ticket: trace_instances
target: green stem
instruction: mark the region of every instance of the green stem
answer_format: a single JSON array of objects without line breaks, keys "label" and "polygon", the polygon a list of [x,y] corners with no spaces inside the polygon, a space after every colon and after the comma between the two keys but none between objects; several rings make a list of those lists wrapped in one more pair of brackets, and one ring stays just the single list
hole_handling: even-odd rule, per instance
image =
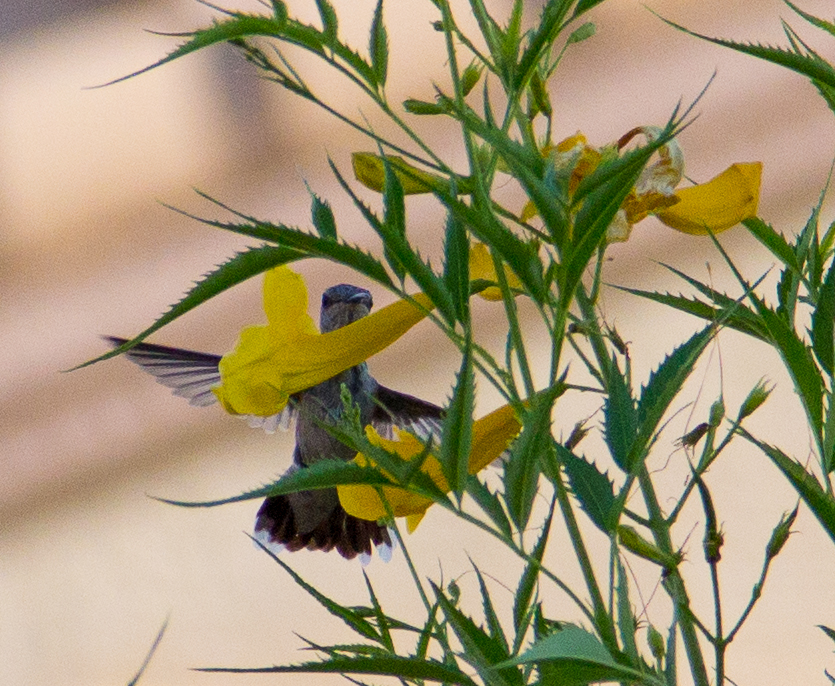
[{"label": "green stem", "polygon": [[[709,681],[686,589],[683,579],[677,568],[667,570],[663,585],[674,604],[678,623],[680,628],[693,679],[696,686],[709,686]],[[675,554],[670,535],[670,527],[663,515],[659,505],[653,484],[645,465],[642,465],[638,479],[647,509],[655,542],[664,553]]]}]

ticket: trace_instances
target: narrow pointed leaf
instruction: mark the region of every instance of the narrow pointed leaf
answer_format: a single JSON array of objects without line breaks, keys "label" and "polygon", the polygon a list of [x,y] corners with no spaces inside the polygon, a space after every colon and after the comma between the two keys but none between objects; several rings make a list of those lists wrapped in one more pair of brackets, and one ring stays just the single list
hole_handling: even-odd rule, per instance
[{"label": "narrow pointed leaf", "polygon": [[293,248],[283,247],[262,246],[240,253],[208,274],[191,289],[182,300],[170,307],[168,311],[149,327],[130,340],[104,354],[73,368],[78,369],[115,356],[127,351],[159,329],[219,294],[232,287],[277,266],[290,263],[303,258],[305,254]]},{"label": "narrow pointed leaf", "polygon": [[388,60],[388,38],[383,19],[383,0],[378,0],[372,23],[369,42],[369,51],[371,59],[371,64],[375,74],[378,86],[384,86],[387,78]]},{"label": "narrow pointed leaf", "polygon": [[444,247],[445,253],[443,278],[446,289],[452,299],[458,319],[462,323],[469,322],[469,300],[470,292],[469,251],[470,245],[467,231],[460,220],[450,213],[447,218]]},{"label": "narrow pointed leaf", "polygon": [[395,653],[395,648],[389,628],[389,622],[388,617],[384,613],[368,576],[363,569],[363,575],[374,611],[374,615],[377,621],[377,628],[379,632],[379,641],[384,648],[391,653]]},{"label": "narrow pointed leaf", "polygon": [[201,668],[196,671],[234,673],[304,673],[361,674],[400,677],[408,679],[421,679],[444,684],[452,684],[460,686],[478,686],[475,682],[465,674],[453,666],[441,663],[431,659],[423,659],[391,655],[370,657],[339,658],[318,662],[310,662],[294,665],[264,667],[258,668]]},{"label": "narrow pointed leaf", "polygon": [[548,516],[543,525],[542,532],[531,554],[532,561],[528,562],[518,584],[514,598],[513,614],[514,620],[514,626],[517,634],[516,649],[524,637],[526,626],[524,621],[526,617],[530,617],[531,602],[533,597],[540,571],[540,567],[549,538],[554,511],[554,502],[553,498]]},{"label": "narrow pointed leaf", "polygon": [[472,358],[471,343],[468,338],[462,359],[461,367],[457,377],[457,383],[443,423],[442,439],[439,457],[444,474],[451,489],[460,497],[465,490],[469,473],[469,458],[471,449],[475,384]]},{"label": "narrow pointed leaf", "polygon": [[808,471],[799,463],[785,454],[779,449],[755,438],[743,429],[738,429],[745,438],[760,448],[780,470],[813,513],[831,539],[835,542],[835,498],[824,490],[813,474]]},{"label": "narrow pointed leaf", "polygon": [[323,33],[330,43],[336,42],[338,31],[338,20],[337,15],[333,7],[328,0],[316,0],[317,7],[323,24]]},{"label": "narrow pointed leaf", "polygon": [[835,261],[833,261],[829,268],[827,275],[822,286],[819,291],[816,306],[812,314],[812,320],[811,335],[814,353],[820,365],[831,378],[835,372]]},{"label": "narrow pointed leaf", "polygon": [[499,496],[492,492],[480,481],[476,475],[470,475],[467,482],[467,492],[487,515],[496,527],[506,536],[511,536],[512,532],[512,528],[502,505],[502,501]]},{"label": "narrow pointed leaf", "polygon": [[376,642],[380,643],[380,635],[370,622],[353,610],[340,604],[326,596],[306,581],[278,556],[255,539],[252,540],[290,575],[294,582],[318,602],[330,613],[345,622],[352,630],[361,635]]},{"label": "narrow pointed leaf", "polygon": [[360,466],[354,463],[333,459],[319,461],[282,477],[275,483],[258,488],[233,497],[209,501],[183,501],[154,497],[158,501],[181,507],[195,508],[200,507],[211,507],[248,500],[318,489],[332,488],[339,485],[360,484],[375,486],[390,486],[394,483],[377,470]]},{"label": "narrow pointed leaf", "polygon": [[614,355],[608,368],[609,375],[606,381],[606,389],[607,393],[604,402],[604,437],[612,457],[617,465],[627,473],[631,471],[630,457],[638,434],[638,418],[635,401],[627,377],[620,369],[617,359]]},{"label": "narrow pointed leaf", "polygon": [[773,227],[757,217],[752,217],[742,222],[752,235],[776,257],[786,266],[791,268],[795,273],[800,274],[801,269],[794,251],[782,235],[773,229]]},{"label": "narrow pointed leaf", "polygon": [[486,622],[489,635],[502,646],[505,656],[509,658],[509,647],[503,630],[482,574],[472,561],[471,562],[477,576],[482,599],[482,606]]},{"label": "narrow pointed leaf", "polygon": [[333,212],[329,203],[315,194],[311,192],[311,209],[312,223],[322,239],[337,240],[337,232],[335,218]]}]

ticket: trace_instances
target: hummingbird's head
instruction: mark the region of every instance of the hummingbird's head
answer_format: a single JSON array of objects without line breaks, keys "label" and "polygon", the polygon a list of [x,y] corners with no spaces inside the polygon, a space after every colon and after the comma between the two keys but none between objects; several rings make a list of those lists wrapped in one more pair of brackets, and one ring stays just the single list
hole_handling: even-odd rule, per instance
[{"label": "hummingbird's head", "polygon": [[320,318],[320,330],[325,333],[342,327],[368,315],[373,305],[373,301],[370,292],[362,288],[347,284],[340,284],[326,289],[322,296],[322,302]]}]

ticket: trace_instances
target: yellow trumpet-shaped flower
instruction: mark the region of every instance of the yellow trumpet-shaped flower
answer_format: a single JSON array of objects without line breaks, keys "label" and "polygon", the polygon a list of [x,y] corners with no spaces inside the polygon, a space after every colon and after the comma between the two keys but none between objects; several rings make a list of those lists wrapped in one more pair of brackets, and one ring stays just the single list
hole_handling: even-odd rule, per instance
[{"label": "yellow trumpet-shaped flower", "polygon": [[425,295],[419,293],[414,299],[417,305],[404,300],[395,302],[366,317],[329,333],[321,334],[307,312],[308,298],[306,286],[300,276],[284,265],[266,272],[264,284],[264,307],[268,322],[266,326],[252,326],[243,330],[236,348],[221,359],[219,366],[222,384],[213,391],[229,413],[271,416],[283,411],[291,395],[316,385],[356,365],[390,345],[424,317],[433,306]]},{"label": "yellow trumpet-shaped flower", "polygon": [[[505,405],[473,423],[471,448],[468,471],[474,475],[499,457],[507,448],[511,440],[519,433],[521,426],[512,407]],[[376,487],[362,485],[338,486],[339,501],[347,513],[361,519],[376,521],[387,516],[387,510]],[[410,533],[414,531],[433,501],[428,498],[394,486],[383,486],[381,491],[395,517],[407,517],[407,528]],[[366,431],[369,440],[373,445],[377,445],[407,461],[411,461],[423,453],[426,445],[410,433],[396,430],[396,440],[390,440],[380,437],[370,425]],[[429,454],[420,468],[444,492],[450,491],[441,466],[435,455]],[[374,462],[361,453],[354,458],[356,463],[362,466],[375,466]]]}]

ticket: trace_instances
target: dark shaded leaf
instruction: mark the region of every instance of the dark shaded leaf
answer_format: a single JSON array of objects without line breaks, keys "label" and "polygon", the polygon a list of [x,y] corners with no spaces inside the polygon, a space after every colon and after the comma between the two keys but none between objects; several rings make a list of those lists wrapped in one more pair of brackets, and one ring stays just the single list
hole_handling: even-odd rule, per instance
[{"label": "dark shaded leaf", "polygon": [[502,501],[497,495],[493,493],[474,475],[470,475],[467,482],[467,492],[502,533],[507,536],[511,536],[512,532],[511,526],[504,509],[502,506]]},{"label": "dark shaded leaf", "polygon": [[388,38],[386,29],[383,20],[383,0],[378,0],[373,19],[370,33],[369,46],[369,51],[371,59],[371,63],[378,85],[384,86],[387,78],[388,60]]},{"label": "dark shaded leaf", "polygon": [[627,377],[620,369],[617,357],[613,355],[608,370],[608,376],[605,380],[606,384],[606,394],[604,402],[604,439],[615,462],[624,472],[631,472],[630,460],[638,433],[638,417],[635,400]]},{"label": "dark shaded leaf", "polygon": [[469,459],[471,450],[475,385],[471,343],[468,337],[464,351],[455,389],[444,420],[439,458],[443,471],[451,490],[460,497],[466,488],[469,472]]},{"label": "dark shaded leaf", "polygon": [[600,472],[596,465],[577,455],[560,444],[556,443],[557,457],[564,468],[570,484],[571,490],[583,509],[595,525],[607,535],[611,535],[615,532],[618,516],[613,484],[606,474]]},{"label": "dark shaded leaf", "polygon": [[818,293],[818,299],[812,317],[811,337],[813,350],[820,365],[831,378],[835,372],[835,260],[830,266],[823,284]]},{"label": "dark shaded leaf", "polygon": [[539,574],[542,561],[549,537],[554,511],[554,500],[552,500],[548,516],[543,524],[542,532],[531,554],[532,561],[528,562],[523,573],[520,578],[514,597],[513,615],[514,621],[514,626],[517,636],[514,648],[516,650],[523,639],[527,627],[525,623],[526,618],[531,619],[530,607]]}]

